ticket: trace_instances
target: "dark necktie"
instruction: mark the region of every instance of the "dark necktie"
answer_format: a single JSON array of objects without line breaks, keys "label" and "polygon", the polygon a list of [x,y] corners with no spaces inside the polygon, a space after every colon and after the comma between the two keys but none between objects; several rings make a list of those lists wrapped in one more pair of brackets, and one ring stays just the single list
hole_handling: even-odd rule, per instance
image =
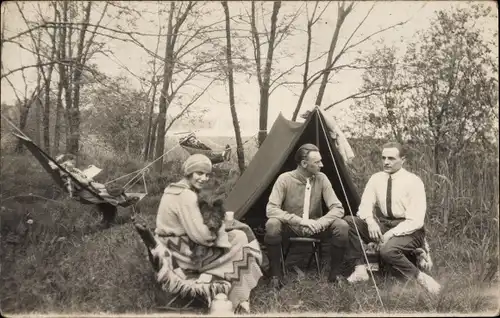
[{"label": "dark necktie", "polygon": [[389,218],[393,219],[394,217],[393,213],[392,212],[392,175],[389,175],[387,187],[386,200],[387,213]]}]

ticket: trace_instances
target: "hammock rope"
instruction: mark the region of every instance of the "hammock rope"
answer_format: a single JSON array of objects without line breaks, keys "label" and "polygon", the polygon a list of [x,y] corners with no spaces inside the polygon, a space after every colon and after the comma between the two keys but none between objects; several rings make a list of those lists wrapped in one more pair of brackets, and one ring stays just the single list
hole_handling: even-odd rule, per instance
[{"label": "hammock rope", "polygon": [[132,172],[128,174],[117,178],[107,182],[106,184],[117,181],[135,173],[137,174],[129,180],[125,186],[129,185],[129,183],[140,175],[146,173],[144,172],[149,171],[149,167],[155,163],[157,161],[161,159],[170,152],[181,145],[177,144],[162,154],[162,155],[151,162],[144,167],[138,170]]}]

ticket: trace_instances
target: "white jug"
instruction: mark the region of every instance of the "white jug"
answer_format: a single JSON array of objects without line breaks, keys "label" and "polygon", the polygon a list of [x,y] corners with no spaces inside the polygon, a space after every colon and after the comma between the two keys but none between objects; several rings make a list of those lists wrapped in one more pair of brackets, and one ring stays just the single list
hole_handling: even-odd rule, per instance
[{"label": "white jug", "polygon": [[232,302],[228,300],[227,295],[222,293],[218,293],[214,298],[211,305],[210,310],[210,314],[212,315],[216,315],[220,316],[222,315],[227,316],[234,315],[233,309]]}]

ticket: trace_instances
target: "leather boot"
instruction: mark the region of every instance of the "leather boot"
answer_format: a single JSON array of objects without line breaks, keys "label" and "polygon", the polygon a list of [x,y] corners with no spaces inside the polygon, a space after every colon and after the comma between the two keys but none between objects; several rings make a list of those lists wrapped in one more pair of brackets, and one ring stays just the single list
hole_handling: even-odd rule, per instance
[{"label": "leather boot", "polygon": [[340,275],[341,271],[341,267],[343,263],[344,260],[345,248],[341,248],[334,246],[332,246],[330,250],[330,270],[328,278],[328,281],[334,283],[338,282],[338,276]]},{"label": "leather boot", "polygon": [[281,244],[266,244],[270,266],[270,277],[271,275],[270,283],[271,287],[279,290],[284,285],[282,279],[283,274],[281,271]]}]

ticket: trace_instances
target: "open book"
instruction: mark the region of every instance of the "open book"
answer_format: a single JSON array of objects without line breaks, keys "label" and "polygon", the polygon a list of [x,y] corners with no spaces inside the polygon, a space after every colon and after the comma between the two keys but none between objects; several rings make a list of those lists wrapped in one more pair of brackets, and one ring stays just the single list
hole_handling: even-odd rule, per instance
[{"label": "open book", "polygon": [[92,179],[102,171],[103,170],[93,165],[88,165],[90,166],[86,169],[82,171],[85,175],[86,176],[90,179]]}]

